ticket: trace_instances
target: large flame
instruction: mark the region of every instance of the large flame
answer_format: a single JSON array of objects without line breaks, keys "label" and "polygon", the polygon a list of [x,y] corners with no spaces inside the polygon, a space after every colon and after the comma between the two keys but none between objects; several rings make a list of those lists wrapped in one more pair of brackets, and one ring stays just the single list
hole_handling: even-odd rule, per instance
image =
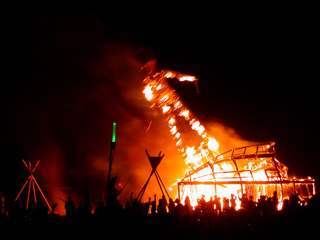
[{"label": "large flame", "polygon": [[[288,188],[295,187],[295,183],[288,178],[287,172],[288,168],[275,158],[274,142],[271,142],[234,149],[219,155],[219,144],[217,140],[208,134],[205,128],[178,96],[178,95],[168,82],[167,78],[175,78],[182,82],[185,81],[198,82],[197,78],[172,71],[164,70],[148,76],[142,81],[145,85],[143,92],[146,98],[150,103],[152,108],[159,109],[166,117],[167,124],[180,153],[188,167],[186,167],[186,175],[179,183],[185,184],[181,201],[188,195],[193,206],[198,205],[197,200],[204,195],[206,202],[215,195],[219,195],[222,204],[222,198],[236,198],[237,208],[235,209],[240,209],[240,198],[242,198],[244,193],[248,196],[253,194],[255,202],[262,195],[268,194],[269,198],[272,193],[276,191],[280,199],[283,199],[283,181],[288,181]],[[195,132],[198,137],[196,143],[191,146],[189,142],[182,138],[183,132],[179,132],[178,123],[178,122],[185,121],[189,127],[191,132]],[[314,191],[314,180],[312,179],[306,183],[311,183]],[[307,189],[309,192],[309,187],[307,184]]]},{"label": "large flame", "polygon": [[[163,114],[168,116],[166,120],[170,129],[170,132],[173,136],[173,138],[186,163],[193,168],[199,166],[209,159],[211,159],[218,154],[219,142],[214,138],[209,136],[205,128],[182,101],[176,92],[169,84],[167,80],[169,78],[176,78],[180,81],[197,81],[196,77],[174,72],[172,71],[164,70],[144,79],[145,86],[143,92],[147,100],[151,102],[151,107],[154,108],[161,109]],[[201,141],[198,146],[188,146],[183,142],[181,133],[179,131],[177,124],[177,119],[180,118],[187,122],[191,130],[195,131],[200,137]]]}]

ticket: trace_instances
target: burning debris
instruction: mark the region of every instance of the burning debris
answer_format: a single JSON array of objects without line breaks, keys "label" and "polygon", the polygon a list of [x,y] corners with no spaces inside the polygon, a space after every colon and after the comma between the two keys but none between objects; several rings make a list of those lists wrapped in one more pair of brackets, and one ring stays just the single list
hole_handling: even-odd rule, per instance
[{"label": "burning debris", "polygon": [[[215,138],[209,136],[204,127],[200,122],[183,102],[173,88],[169,84],[167,80],[169,78],[176,78],[180,81],[198,81],[195,77],[171,71],[164,70],[157,73],[152,76],[148,76],[144,79],[145,87],[143,91],[147,100],[151,102],[151,108],[161,109],[163,114],[167,116],[166,120],[177,146],[187,164],[191,167],[197,167],[204,163],[208,160],[214,158],[218,153],[219,144]],[[188,123],[189,127],[199,135],[200,139],[200,144],[197,146],[189,146],[183,141],[181,133],[179,132],[178,123],[180,119]]]},{"label": "burning debris", "polygon": [[[207,201],[215,195],[228,198],[232,195],[237,197],[237,201],[246,196],[252,196],[255,201],[262,195],[272,196],[272,194],[276,194],[280,201],[289,198],[290,195],[299,191],[301,196],[305,198],[310,198],[315,192],[315,180],[309,177],[308,179],[293,179],[288,177],[288,167],[283,164],[276,158],[275,143],[269,142],[253,145],[232,149],[223,153],[219,153],[219,144],[217,140],[209,135],[204,127],[179,97],[174,88],[171,87],[168,80],[174,78],[180,81],[190,81],[195,83],[198,91],[197,83],[198,79],[193,76],[167,70],[163,70],[155,73],[149,71],[148,76],[142,81],[145,85],[143,92],[146,98],[150,103],[152,108],[159,110],[166,116],[166,121],[178,149],[188,167],[185,175],[178,183],[178,196],[180,200],[184,200],[188,196],[193,206],[197,205],[197,200],[204,194]],[[189,138],[183,138],[180,129],[180,124],[182,129],[186,129],[186,125],[182,125],[183,121],[193,131],[197,133],[199,139],[192,142]],[[150,68],[148,64],[144,67]]]},{"label": "burning debris", "polygon": [[[313,178],[303,179],[292,179],[288,177],[288,167],[283,164],[276,158],[275,144],[273,141],[260,144],[236,148],[223,153],[192,171],[188,172],[182,180],[178,184],[178,192],[179,198],[184,198],[187,196],[195,201],[203,193],[207,198],[214,195],[218,195],[224,197],[230,197],[231,194],[238,197],[237,201],[245,195],[253,197],[253,201],[257,201],[263,195],[271,196],[276,192],[277,196],[280,200],[287,199],[293,193],[299,192],[301,197],[308,198],[315,194],[315,182]],[[236,205],[240,207],[240,202]]]}]

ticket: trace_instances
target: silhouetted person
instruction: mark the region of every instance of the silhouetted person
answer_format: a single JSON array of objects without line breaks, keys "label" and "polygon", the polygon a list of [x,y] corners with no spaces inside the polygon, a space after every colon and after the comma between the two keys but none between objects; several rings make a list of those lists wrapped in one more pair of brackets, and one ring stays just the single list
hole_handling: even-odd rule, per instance
[{"label": "silhouetted person", "polygon": [[0,215],[4,213],[4,195],[3,197],[2,193],[0,193]]},{"label": "silhouetted person", "polygon": [[172,199],[171,197],[169,200],[169,205],[168,206],[170,215],[171,214],[173,213],[175,208],[175,204]]},{"label": "silhouetted person", "polygon": [[249,199],[246,204],[247,206],[246,210],[247,210],[249,217],[253,218],[254,217],[256,216],[257,212],[257,203],[253,201],[253,196],[251,196],[253,195],[249,196]]},{"label": "silhouetted person", "polygon": [[288,213],[290,210],[290,204],[288,199],[284,199],[282,208],[282,212]]},{"label": "silhouetted person", "polygon": [[151,209],[151,213],[154,214],[156,213],[156,193],[154,196],[154,202],[153,200],[151,207],[152,205]]},{"label": "silhouetted person", "polygon": [[225,197],[223,199],[223,212],[225,212],[225,213],[229,211],[229,199]]},{"label": "silhouetted person", "polygon": [[179,199],[177,198],[175,201],[176,205],[175,209],[175,213],[181,214],[182,216],[184,213],[184,208],[182,204],[181,204]]},{"label": "silhouetted person", "polygon": [[189,196],[186,196],[184,205],[186,210],[186,212],[189,216],[192,211],[192,209],[191,202]]},{"label": "silhouetted person", "polygon": [[84,199],[83,203],[84,215],[89,216],[92,214],[92,207],[89,200],[89,196],[90,196],[89,192],[88,185],[85,185],[84,194]]},{"label": "silhouetted person", "polygon": [[[99,201],[97,207],[94,212],[94,216],[101,219],[101,218],[105,216],[106,212],[106,210],[103,204],[104,203],[100,201],[100,203]],[[129,204],[130,206],[130,203]]]},{"label": "silhouetted person", "polygon": [[240,207],[246,209],[247,209],[248,198],[247,198],[246,194],[243,194],[240,200],[241,202]]},{"label": "silhouetted person", "polygon": [[204,198],[205,198],[205,195],[202,194],[202,197],[199,201],[199,205],[200,205],[202,210],[204,211],[204,210],[206,206],[206,202]]},{"label": "silhouetted person", "polygon": [[290,206],[294,208],[295,208],[299,207],[300,203],[301,199],[300,201],[299,193],[295,193],[297,194],[292,194],[289,198]]},{"label": "silhouetted person", "polygon": [[86,201],[84,204],[84,213],[86,216],[90,216],[92,213],[92,207],[90,203]]},{"label": "silhouetted person", "polygon": [[214,203],[213,198],[211,195],[210,199],[206,204],[206,210],[207,210],[209,215],[212,215],[214,212]]},{"label": "silhouetted person", "polygon": [[55,215],[54,210],[55,212],[55,210],[58,205],[57,203],[54,203],[53,207],[52,205],[52,210],[50,214],[53,215]]},{"label": "silhouetted person", "polygon": [[271,197],[269,197],[267,198],[266,207],[266,214],[268,217],[272,215],[271,214],[276,212],[276,210],[274,206],[274,204]]},{"label": "silhouetted person", "polygon": [[151,199],[149,196],[149,201],[147,205],[148,205],[147,211],[146,214],[148,214],[148,212],[151,205],[151,214],[155,214],[156,212],[156,207],[157,209],[156,204],[156,193],[154,196],[154,201],[151,201]]},{"label": "silhouetted person", "polygon": [[86,215],[84,207],[84,205],[83,201],[81,201],[79,202],[79,206],[80,207],[76,208],[75,213],[77,218],[84,218]]},{"label": "silhouetted person", "polygon": [[72,201],[70,196],[69,196],[67,201],[65,203],[66,216],[68,217],[69,216],[73,216],[75,212],[75,207],[73,201]]},{"label": "silhouetted person", "polygon": [[231,204],[230,210],[232,211],[236,211],[236,205],[237,207],[236,201],[237,197],[235,195],[231,194],[230,204]]},{"label": "silhouetted person", "polygon": [[[131,213],[132,210],[130,201],[127,201],[125,205],[124,210],[125,214],[127,214],[127,215]],[[99,207],[99,202],[98,205]],[[103,206],[103,203],[102,204]]]},{"label": "silhouetted person", "polygon": [[166,205],[163,199],[159,199],[159,204],[157,208],[158,215],[159,214],[165,214],[166,212]]},{"label": "silhouetted person", "polygon": [[214,200],[213,200],[217,214],[221,214],[221,204],[220,199],[222,198],[218,197],[217,196],[216,194],[214,197]]},{"label": "silhouetted person", "polygon": [[278,210],[278,206],[279,202],[277,195],[277,191],[275,191],[274,190],[272,199],[274,211],[277,211]]},{"label": "silhouetted person", "polygon": [[266,196],[265,195],[261,195],[258,201],[258,206],[261,216],[264,217],[266,216],[267,206]]},{"label": "silhouetted person", "polygon": [[310,201],[307,206],[308,206],[308,208],[312,210],[314,212],[315,212],[319,210],[319,206],[320,200],[317,193],[311,197]]}]

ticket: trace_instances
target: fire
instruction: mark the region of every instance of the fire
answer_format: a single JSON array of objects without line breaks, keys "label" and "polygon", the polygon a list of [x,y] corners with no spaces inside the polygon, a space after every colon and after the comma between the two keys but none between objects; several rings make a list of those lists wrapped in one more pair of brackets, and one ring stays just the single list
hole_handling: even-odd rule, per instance
[{"label": "fire", "polygon": [[189,81],[194,82],[192,81],[198,80],[193,76],[183,76],[178,78],[180,82],[181,81]]},{"label": "fire", "polygon": [[192,123],[191,128],[192,130],[196,130],[200,136],[201,134],[202,136],[202,134],[205,130],[203,126],[199,124],[201,123],[198,121],[196,121]]},{"label": "fire", "polygon": [[219,144],[215,138],[209,137],[208,144],[208,148],[212,151],[218,152],[217,151],[219,148]]},{"label": "fire", "polygon": [[[299,188],[301,192],[302,186],[306,186],[306,190],[310,193],[310,184],[315,192],[314,179],[301,179],[303,180],[290,179],[287,174],[288,168],[275,158],[274,142],[270,142],[233,149],[221,154],[219,152],[219,142],[213,137],[208,134],[205,128],[178,96],[176,92],[168,83],[168,78],[175,78],[182,82],[189,81],[197,83],[198,79],[193,76],[186,75],[172,71],[164,70],[148,76],[144,80],[145,87],[143,91],[145,98],[151,103],[151,108],[160,109],[164,115],[167,115],[166,121],[178,149],[187,165],[185,177],[178,181],[178,192],[180,200],[183,201],[188,195],[193,206],[198,205],[197,200],[204,194],[206,202],[215,195],[218,195],[221,199],[225,197],[230,199],[231,197],[236,198],[237,209],[241,208],[239,199],[245,195],[249,196],[252,195],[255,202],[262,195],[267,195],[271,197],[272,193],[276,192],[280,200],[284,199],[286,194],[292,189]],[[179,131],[178,124],[182,120],[186,121],[191,131],[195,131],[199,137],[198,144],[191,146],[186,145],[182,137],[183,132]]]},{"label": "fire", "polygon": [[144,90],[143,93],[144,93],[147,100],[150,101],[153,97],[152,87],[151,85],[147,85]]},{"label": "fire", "polygon": [[163,106],[162,109],[163,113],[165,113],[170,112],[168,111],[172,108],[169,106]]},{"label": "fire", "polygon": [[186,120],[189,120],[190,116],[189,118],[189,111],[188,110],[184,110],[180,112],[179,116],[183,116]]},{"label": "fire", "polygon": [[[144,79],[145,87],[143,91],[145,97],[151,104],[151,108],[161,109],[164,115],[168,115],[167,122],[171,133],[175,142],[185,161],[191,168],[198,166],[207,159],[212,158],[217,155],[219,145],[216,139],[208,136],[205,128],[182,101],[174,89],[169,84],[167,80],[169,78],[176,78],[180,81],[197,81],[196,77],[179,73],[172,71],[164,70],[157,73],[152,76],[148,76]],[[178,128],[177,122],[177,118],[181,118],[188,123],[191,129],[196,132],[204,140],[197,146],[187,147],[183,141],[181,133]],[[191,148],[193,152],[191,155]]]},{"label": "fire", "polygon": [[174,118],[170,118],[169,122],[168,120],[169,125],[173,125],[175,123],[175,119]]}]

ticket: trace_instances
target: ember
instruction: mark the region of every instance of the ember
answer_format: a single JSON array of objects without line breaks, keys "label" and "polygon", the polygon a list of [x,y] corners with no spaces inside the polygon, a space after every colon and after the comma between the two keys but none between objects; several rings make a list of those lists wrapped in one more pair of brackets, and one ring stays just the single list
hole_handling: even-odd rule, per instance
[{"label": "ember", "polygon": [[[232,199],[236,198],[238,209],[240,206],[240,199],[251,195],[254,201],[265,195],[272,196],[274,193],[281,202],[292,194],[298,191],[303,198],[310,198],[315,192],[315,180],[309,177],[308,179],[295,179],[289,178],[287,173],[288,167],[283,164],[276,158],[275,143],[269,142],[232,149],[221,154],[219,152],[219,142],[213,137],[209,136],[205,128],[185,104],[181,100],[176,92],[170,85],[167,80],[169,78],[175,78],[181,81],[199,81],[195,77],[167,70],[163,70],[152,75],[148,75],[144,80],[145,87],[143,91],[147,100],[151,103],[151,108],[161,109],[163,114],[167,116],[166,120],[177,147],[187,165],[186,175],[178,183],[178,196],[180,200],[184,200],[188,196],[193,206],[198,205],[197,201],[204,194],[206,202],[215,195],[228,198],[232,195]],[[200,140],[192,146],[189,146],[190,139],[182,139],[177,123],[183,120],[189,125],[191,130],[196,132]]]}]

